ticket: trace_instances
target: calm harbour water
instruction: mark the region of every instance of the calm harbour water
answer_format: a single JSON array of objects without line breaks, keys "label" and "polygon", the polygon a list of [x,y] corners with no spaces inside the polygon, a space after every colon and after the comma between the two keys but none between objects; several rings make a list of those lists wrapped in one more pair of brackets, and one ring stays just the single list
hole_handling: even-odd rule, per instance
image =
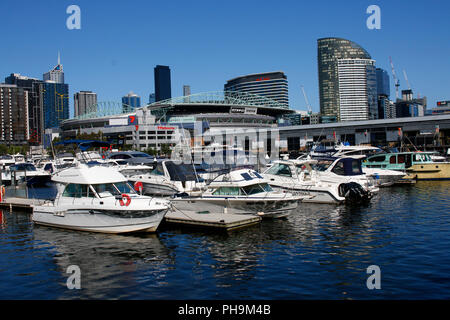
[{"label": "calm harbour water", "polygon": [[[105,235],[62,230],[33,225],[29,214],[1,212],[0,239],[0,299],[271,299],[450,299],[450,182],[419,182],[414,186],[401,186],[382,189],[367,207],[355,208],[308,204],[301,204],[295,213],[285,219],[263,222],[259,225],[226,233],[182,230],[164,225],[157,234],[144,236]],[[79,265],[81,272],[81,290],[69,290],[65,284],[69,275],[66,271],[69,265]],[[368,290],[366,268],[371,265],[378,265],[381,270],[381,290]]]}]

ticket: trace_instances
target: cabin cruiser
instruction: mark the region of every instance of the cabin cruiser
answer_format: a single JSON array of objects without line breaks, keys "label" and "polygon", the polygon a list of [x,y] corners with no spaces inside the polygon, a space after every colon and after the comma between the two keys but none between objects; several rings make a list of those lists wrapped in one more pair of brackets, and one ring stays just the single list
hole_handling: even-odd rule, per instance
[{"label": "cabin cruiser", "polygon": [[189,164],[177,164],[175,161],[165,160],[158,163],[154,169],[137,170],[136,174],[132,174],[132,168],[122,168],[121,172],[125,171],[125,174],[128,180],[134,184],[137,191],[140,186],[143,190],[143,193],[149,195],[172,196],[178,193],[200,193],[205,187],[205,183],[203,179],[198,176],[193,165]]},{"label": "cabin cruiser", "polygon": [[337,168],[328,172],[326,170],[318,171],[325,168],[324,161],[320,162],[313,159],[303,159],[301,160],[286,160],[276,161],[267,169],[261,175],[268,180],[270,185],[275,189],[312,196],[302,201],[307,202],[333,204],[351,203],[352,204],[368,202],[371,199],[373,190],[369,190],[361,185],[361,181],[355,180],[353,172],[349,174],[342,170],[340,166],[341,161],[334,164]]},{"label": "cabin cruiser", "polygon": [[295,195],[291,193],[274,191],[263,177],[255,171],[250,169],[239,169],[219,176],[210,183],[201,195],[197,196],[182,194],[175,196],[172,200],[173,208],[182,212],[187,211],[192,211],[200,213],[222,213],[243,214],[258,215],[264,218],[280,218],[288,215],[297,208],[299,202],[308,197],[303,195]]},{"label": "cabin cruiser", "polygon": [[34,205],[33,218],[34,223],[49,226],[84,231],[108,233],[149,232],[155,232],[170,207],[170,202],[166,200],[144,196],[137,194],[124,176],[115,169],[96,165],[78,164],[77,166],[58,171],[52,176],[52,180],[57,186],[57,197],[52,201],[47,201],[39,205]]}]

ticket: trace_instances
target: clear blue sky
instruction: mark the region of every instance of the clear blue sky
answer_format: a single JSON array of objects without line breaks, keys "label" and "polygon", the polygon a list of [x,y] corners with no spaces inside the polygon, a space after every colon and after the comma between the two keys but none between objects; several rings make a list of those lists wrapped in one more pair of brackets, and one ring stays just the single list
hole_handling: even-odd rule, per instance
[{"label": "clear blue sky", "polygon": [[[39,78],[56,64],[59,49],[66,81],[70,86],[70,104],[73,109],[73,94],[80,90],[91,90],[97,92],[99,101],[118,101],[131,90],[142,97],[143,102],[147,102],[149,93],[154,92],[153,68],[158,64],[171,66],[172,96],[181,96],[183,84],[191,85],[192,93],[221,90],[226,80],[245,74],[283,70],[288,77],[290,105],[295,109],[306,109],[301,89],[303,84],[314,112],[319,110],[317,59],[317,39],[330,36],[341,37],[354,41],[366,49],[376,61],[377,66],[386,69],[391,74],[389,55],[393,60],[402,89],[407,89],[402,70],[405,69],[414,92],[428,97],[428,106],[433,108],[438,100],[450,99],[449,85],[450,73],[450,0],[428,1],[323,1],[264,1],[242,0],[216,1],[212,0],[118,1],[58,1],[43,0],[39,1],[1,1],[0,8],[1,49],[0,54],[0,82],[12,72]],[[70,30],[66,28],[67,6],[75,4],[81,8],[81,30]],[[365,8],[376,3],[381,9],[381,30],[370,30],[365,26],[368,15]],[[391,99],[395,95],[391,76]]]}]

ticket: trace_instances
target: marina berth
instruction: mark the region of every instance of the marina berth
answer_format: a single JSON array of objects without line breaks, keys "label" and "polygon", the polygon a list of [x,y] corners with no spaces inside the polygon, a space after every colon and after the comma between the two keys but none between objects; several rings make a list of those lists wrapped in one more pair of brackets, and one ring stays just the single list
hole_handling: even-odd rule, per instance
[{"label": "marina berth", "polygon": [[55,199],[33,207],[33,222],[37,224],[55,227],[85,231],[108,233],[155,232],[170,207],[170,202],[166,200],[137,194],[124,176],[112,168],[95,165],[80,164],[75,167],[62,170],[52,175],[52,181],[57,185],[57,195]]},{"label": "marina berth", "polygon": [[173,207],[182,212],[185,210],[207,213],[212,212],[219,212],[237,214],[258,215],[264,218],[280,218],[288,215],[300,204],[298,203],[308,197],[303,195],[296,195],[286,192],[278,192],[273,190],[265,179],[256,171],[249,169],[240,169],[219,176],[207,185],[207,189],[199,196],[195,196],[187,194],[182,194],[177,196],[172,199]]}]

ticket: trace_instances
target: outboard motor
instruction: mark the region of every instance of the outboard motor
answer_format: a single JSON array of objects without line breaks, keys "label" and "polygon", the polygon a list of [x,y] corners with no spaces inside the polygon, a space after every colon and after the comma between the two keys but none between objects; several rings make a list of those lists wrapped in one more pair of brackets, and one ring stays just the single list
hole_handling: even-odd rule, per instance
[{"label": "outboard motor", "polygon": [[355,182],[351,182],[347,183],[344,183],[340,185],[339,186],[339,194],[341,197],[345,197],[346,200],[345,200],[347,204],[353,204],[353,205],[357,204],[366,203],[370,201],[371,197],[371,193],[368,191],[364,190],[362,186],[359,184]]}]

